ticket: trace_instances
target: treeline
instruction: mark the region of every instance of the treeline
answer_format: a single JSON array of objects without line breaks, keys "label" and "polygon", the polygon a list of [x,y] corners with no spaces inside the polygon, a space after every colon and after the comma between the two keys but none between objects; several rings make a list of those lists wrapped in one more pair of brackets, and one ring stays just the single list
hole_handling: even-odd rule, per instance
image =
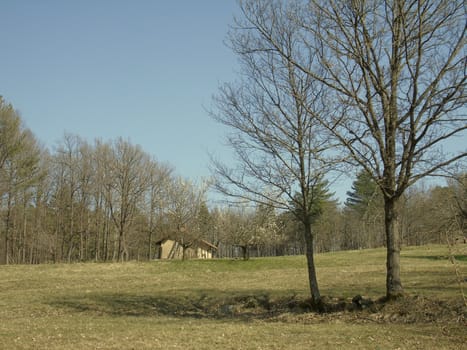
[{"label": "treeline", "polygon": [[[209,208],[206,198],[207,184],[196,184],[176,175],[172,166],[158,162],[139,147],[123,139],[105,142],[97,140],[91,144],[75,135],[65,135],[52,152],[38,144],[32,132],[25,128],[13,107],[0,98],[0,264],[99,261],[148,260],[156,256],[156,241],[169,236],[187,247],[202,238],[216,245],[218,257],[241,257],[273,255],[303,254],[305,244],[301,224],[292,212],[278,212],[268,205]],[[322,201],[319,212],[313,219],[313,230],[316,242],[316,252],[377,247],[385,245],[383,199],[377,187],[365,173],[360,173],[355,181],[344,206],[329,197]],[[426,189],[419,188],[411,190],[404,198],[400,230],[405,244],[443,243],[464,234],[467,215],[467,176],[464,174],[447,182],[446,186]]]},{"label": "treeline", "polygon": [[[467,173],[448,179],[445,186],[422,187],[413,187],[404,195],[400,203],[401,216],[397,226],[401,236],[401,244],[406,245],[420,245],[433,243],[440,244],[450,244],[459,241],[464,241],[467,227]],[[373,248],[385,246],[386,242],[384,219],[384,201],[381,193],[376,184],[364,171],[357,175],[343,209],[332,206],[321,215],[315,223],[319,250],[324,251]]]},{"label": "treeline", "polygon": [[[346,202],[343,206],[333,199],[324,200],[321,204],[320,213],[314,218],[312,227],[315,238],[315,252],[322,252],[373,248],[385,246],[384,217],[384,201],[378,187],[368,175],[361,171],[354,181]],[[399,225],[403,245],[412,245],[465,243],[467,230],[467,173],[448,180],[445,186],[425,187],[413,187],[403,198],[401,211],[402,215]],[[231,210],[217,213],[222,222],[227,223],[222,231],[223,235],[220,241],[228,247],[227,251],[222,251],[221,255],[240,256],[289,255],[306,253],[302,225],[291,212],[276,213],[271,209],[259,205],[255,210],[249,212],[245,210],[235,212]]]}]

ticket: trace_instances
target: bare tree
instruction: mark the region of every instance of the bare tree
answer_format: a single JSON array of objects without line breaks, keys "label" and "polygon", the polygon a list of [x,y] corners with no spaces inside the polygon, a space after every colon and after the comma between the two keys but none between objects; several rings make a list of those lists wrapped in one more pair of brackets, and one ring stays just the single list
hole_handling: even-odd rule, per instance
[{"label": "bare tree", "polygon": [[117,246],[117,260],[122,261],[128,258],[127,241],[127,233],[130,225],[135,216],[138,205],[143,198],[144,193],[148,186],[150,175],[150,161],[148,156],[138,146],[134,146],[120,138],[115,141],[112,148],[112,155],[108,166],[105,183],[106,191],[105,189],[106,200],[109,206],[111,218],[118,232]]},{"label": "bare tree", "polygon": [[[329,0],[294,1],[283,7],[281,2],[258,1],[240,1],[250,34],[262,43],[258,50],[276,53],[303,72],[310,79],[326,87],[328,104],[333,108],[332,113],[316,115],[323,125],[331,132],[353,163],[371,174],[383,193],[385,208],[385,224],[387,251],[387,268],[386,293],[388,298],[394,298],[403,294],[400,272],[399,200],[408,187],[423,177],[438,174],[443,168],[466,157],[465,149],[452,154],[441,152],[445,141],[457,135],[463,135],[467,125],[465,110],[466,55],[465,36],[467,18],[464,0],[412,1],[398,0],[339,1]],[[301,51],[292,52],[282,43],[289,31],[283,27],[299,28],[300,35],[296,35]],[[284,19],[288,23],[285,27],[277,18]]]},{"label": "bare tree", "polygon": [[199,212],[204,199],[206,190],[205,186],[197,186],[193,183],[180,177],[172,182],[169,189],[167,208],[167,213],[169,220],[169,233],[170,237],[178,242],[182,248],[182,257],[184,261],[187,258],[186,253],[187,249],[191,247],[201,236],[198,225]]},{"label": "bare tree", "polygon": [[30,243],[27,255],[27,260],[23,258],[23,263],[30,263],[30,264],[50,261],[50,252],[53,251],[54,244],[53,239],[53,231],[51,223],[54,216],[50,214],[51,210],[50,204],[53,192],[52,179],[50,175],[52,160],[48,150],[42,148],[39,160],[39,166],[41,175],[35,187],[32,202],[33,211],[32,216],[32,222],[30,228]]},{"label": "bare tree", "polygon": [[254,211],[247,207],[238,205],[238,206],[228,208],[223,210],[220,223],[220,230],[222,231],[224,243],[236,249],[240,248],[241,250],[243,260],[248,260],[250,255],[249,254],[250,248],[258,243],[254,226]]},{"label": "bare tree", "polygon": [[152,160],[149,169],[149,180],[146,198],[147,214],[148,218],[147,223],[147,251],[148,259],[153,258],[153,239],[166,208],[169,195],[168,194],[172,179],[173,168],[165,164],[159,164],[154,160]]},{"label": "bare tree", "polygon": [[[62,141],[58,144],[54,158],[55,176],[54,180],[56,189],[55,197],[58,210],[56,213],[57,226],[56,230],[57,238],[61,234],[61,241],[60,248],[56,249],[59,261],[66,250],[66,254],[68,262],[74,261],[74,255],[82,253],[79,237],[80,236],[79,229],[80,222],[79,217],[80,208],[78,202],[78,195],[82,187],[80,181],[81,175],[82,159],[80,149],[86,144],[79,136],[71,134],[65,134]],[[58,238],[56,242],[58,244]]]},{"label": "bare tree", "polygon": [[[214,185],[217,190],[234,198],[259,203],[294,212],[303,225],[303,234],[305,238],[308,274],[312,299],[318,305],[321,300],[314,262],[314,244],[312,228],[313,209],[319,201],[315,190],[322,185],[325,174],[330,175],[333,164],[330,158],[331,142],[315,116],[327,111],[323,85],[315,83],[314,79],[293,64],[287,58],[301,55],[301,47],[297,45],[301,28],[292,25],[281,13],[283,9],[280,3],[256,2],[241,3],[245,18],[238,19],[230,35],[230,44],[240,60],[242,76],[239,82],[224,85],[214,99],[217,108],[212,114],[216,120],[230,128],[231,132],[226,140],[239,161],[236,169],[213,159],[213,172],[216,180]],[[259,21],[261,15],[269,16],[266,20],[277,26],[274,30],[284,52],[264,48],[263,39],[252,30],[253,17]]]}]

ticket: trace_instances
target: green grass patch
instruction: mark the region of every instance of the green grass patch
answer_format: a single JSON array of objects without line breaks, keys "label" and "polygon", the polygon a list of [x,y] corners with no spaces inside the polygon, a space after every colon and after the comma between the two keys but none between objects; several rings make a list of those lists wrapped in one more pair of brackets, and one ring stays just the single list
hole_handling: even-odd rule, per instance
[{"label": "green grass patch", "polygon": [[[442,246],[406,247],[402,254],[402,280],[406,291],[412,298],[398,304],[385,306],[383,312],[374,313],[340,312],[322,315],[309,312],[299,307],[309,296],[305,258],[301,256],[232,260],[130,262],[121,264],[90,263],[65,265],[0,266],[0,347],[7,349],[276,349],[340,349],[383,349],[390,348],[413,349],[459,349],[467,340],[466,324],[462,317],[461,286],[465,284],[455,272],[455,267],[463,280],[467,275],[466,246],[455,246],[456,266],[450,262],[448,249]],[[322,254],[315,256],[322,295],[350,299],[358,293],[375,300],[385,294],[385,249],[375,249]]]}]

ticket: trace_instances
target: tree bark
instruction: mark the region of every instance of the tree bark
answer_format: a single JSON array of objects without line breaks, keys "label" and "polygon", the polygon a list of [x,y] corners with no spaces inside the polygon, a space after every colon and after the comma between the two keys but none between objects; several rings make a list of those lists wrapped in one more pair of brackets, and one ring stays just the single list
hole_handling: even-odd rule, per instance
[{"label": "tree bark", "polygon": [[319,306],[321,298],[317,279],[315,266],[314,259],[314,243],[312,231],[311,224],[308,220],[305,220],[304,225],[304,230],[305,242],[306,246],[305,249],[307,262],[309,283],[313,305],[320,307]]},{"label": "tree bark", "polygon": [[397,198],[385,198],[385,226],[387,250],[387,260],[386,296],[388,300],[399,298],[403,295],[403,289],[400,276],[400,256],[401,244],[398,220],[399,218]]}]

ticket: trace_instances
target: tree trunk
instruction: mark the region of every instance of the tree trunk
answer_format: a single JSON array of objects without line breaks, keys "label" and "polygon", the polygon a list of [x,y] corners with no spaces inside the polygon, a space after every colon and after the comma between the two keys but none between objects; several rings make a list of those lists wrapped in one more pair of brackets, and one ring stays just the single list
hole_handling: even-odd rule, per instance
[{"label": "tree trunk", "polygon": [[3,246],[1,250],[0,265],[6,265],[8,260],[7,256],[8,254],[8,234],[6,229],[4,232],[3,242]]},{"label": "tree trunk", "polygon": [[385,227],[387,251],[387,261],[386,296],[388,300],[397,298],[403,296],[403,290],[400,277],[400,234],[398,221],[399,217],[397,202],[397,198],[385,198]]},{"label": "tree trunk", "polygon": [[249,250],[248,246],[244,245],[246,246],[240,246],[240,247],[242,251],[242,257],[244,261],[249,260]]},{"label": "tree trunk", "polygon": [[186,250],[189,248],[183,244],[182,245],[182,260],[185,261],[186,259]]},{"label": "tree trunk", "polygon": [[70,199],[70,213],[69,234],[69,241],[68,258],[68,263],[71,263],[72,251],[74,249],[73,245],[74,237],[74,213],[73,192],[73,188],[70,188],[71,192]]},{"label": "tree trunk", "polygon": [[150,226],[148,234],[148,245],[147,258],[149,262],[152,258],[152,231]]},{"label": "tree trunk", "polygon": [[26,201],[24,201],[23,210],[23,219],[22,217],[23,222],[22,239],[21,252],[20,263],[26,263],[27,240],[27,222],[26,209],[27,211],[26,205]]},{"label": "tree trunk", "polygon": [[109,220],[107,210],[106,208],[105,215],[106,215],[103,224],[102,238],[103,252],[103,261],[107,261],[109,258],[109,241],[110,237],[109,226]]},{"label": "tree trunk", "polygon": [[123,244],[124,234],[124,230],[121,226],[120,228],[118,238],[118,252],[117,261],[119,262],[123,262]]},{"label": "tree trunk", "polygon": [[320,300],[321,299],[319,289],[314,261],[314,245],[311,224],[308,220],[305,220],[304,225],[304,235],[306,245],[305,247],[305,251],[307,262],[308,275],[309,283],[311,294],[312,301],[315,306],[319,306]]},{"label": "tree trunk", "polygon": [[94,251],[94,258],[95,262],[98,262],[100,258],[100,228],[99,219],[97,219],[101,216],[97,214],[96,216],[95,231]]},{"label": "tree trunk", "polygon": [[79,249],[79,261],[82,262],[85,260],[85,239],[84,234],[85,236],[84,227],[84,221],[83,212],[82,214],[83,209],[81,207],[80,211],[79,220],[79,234],[80,238]]},{"label": "tree trunk", "polygon": [[9,264],[9,241],[10,227],[12,202],[10,193],[8,193],[7,208],[6,216],[5,221],[4,242],[0,264],[6,265]]}]

